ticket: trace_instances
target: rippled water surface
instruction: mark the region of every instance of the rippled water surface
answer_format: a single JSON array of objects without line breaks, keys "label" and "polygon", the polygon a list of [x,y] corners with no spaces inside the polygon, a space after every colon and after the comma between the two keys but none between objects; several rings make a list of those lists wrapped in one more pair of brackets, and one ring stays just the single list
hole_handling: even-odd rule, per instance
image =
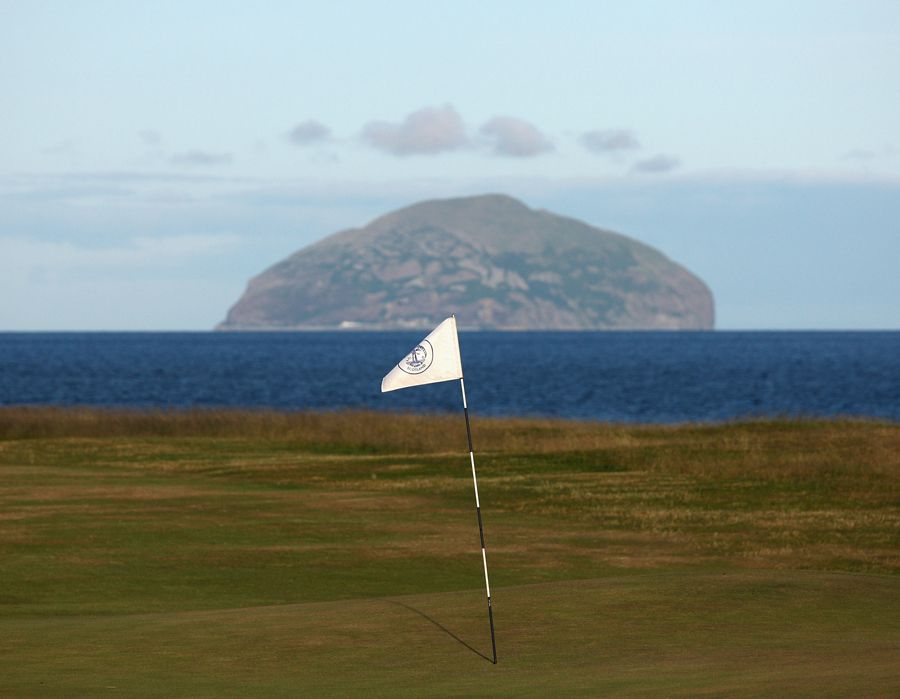
[{"label": "rippled water surface", "polygon": [[[799,415],[818,416],[852,415],[900,419],[900,332],[513,333],[460,333],[469,404],[473,413],[487,415],[540,415],[634,422],[714,421],[747,416]],[[312,332],[302,333],[0,333],[0,404],[45,404],[176,408],[220,406],[301,410],[371,409],[397,411],[455,411],[461,406],[458,381],[380,394],[380,380],[425,333]]]}]

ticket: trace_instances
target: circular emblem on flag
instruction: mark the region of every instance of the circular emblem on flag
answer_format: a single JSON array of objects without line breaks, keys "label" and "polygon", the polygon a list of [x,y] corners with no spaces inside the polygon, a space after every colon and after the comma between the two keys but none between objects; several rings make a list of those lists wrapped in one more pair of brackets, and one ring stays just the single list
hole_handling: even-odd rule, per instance
[{"label": "circular emblem on flag", "polygon": [[428,369],[431,365],[433,361],[433,349],[431,344],[428,340],[424,340],[419,344],[397,365],[401,370],[409,374],[420,374]]}]

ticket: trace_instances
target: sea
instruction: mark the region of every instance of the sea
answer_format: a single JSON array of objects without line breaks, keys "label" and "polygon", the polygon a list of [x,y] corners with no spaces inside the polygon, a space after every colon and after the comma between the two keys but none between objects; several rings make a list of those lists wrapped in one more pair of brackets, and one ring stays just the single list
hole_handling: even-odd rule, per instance
[{"label": "sea", "polygon": [[[900,332],[713,332],[460,332],[460,343],[470,412],[487,416],[543,416],[627,423],[718,422],[744,418],[846,416],[900,420]],[[41,405],[176,410],[199,408],[275,409],[281,411],[367,410],[426,413],[453,412],[462,409],[459,382],[447,382],[381,394],[379,381],[423,337],[423,332],[132,332],[0,333],[0,405]]]}]

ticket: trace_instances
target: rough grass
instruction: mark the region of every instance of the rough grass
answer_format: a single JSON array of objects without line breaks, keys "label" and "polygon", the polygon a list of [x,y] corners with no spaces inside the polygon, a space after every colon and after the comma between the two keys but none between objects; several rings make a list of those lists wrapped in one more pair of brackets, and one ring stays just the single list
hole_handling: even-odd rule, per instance
[{"label": "rough grass", "polygon": [[501,666],[489,665],[480,556],[463,422],[456,416],[392,416],[372,413],[300,414],[215,412],[163,413],[15,408],[0,412],[0,694],[46,696],[121,694],[145,696],[294,696],[305,693],[367,694],[630,695],[896,695],[900,688],[895,659],[900,648],[900,425],[865,421],[761,421],[708,426],[634,427],[545,420],[474,420],[473,427],[497,621]]}]

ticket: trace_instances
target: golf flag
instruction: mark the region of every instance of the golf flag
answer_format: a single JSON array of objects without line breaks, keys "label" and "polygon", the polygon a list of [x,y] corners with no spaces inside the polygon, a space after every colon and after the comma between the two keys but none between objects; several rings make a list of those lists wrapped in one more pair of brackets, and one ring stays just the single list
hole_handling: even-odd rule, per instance
[{"label": "golf flag", "polygon": [[438,325],[431,333],[412,349],[382,381],[381,387],[382,393],[408,387],[464,378],[463,376],[455,317],[451,316]]},{"label": "golf flag", "polygon": [[493,657],[492,661],[496,666],[497,658],[491,596],[489,582],[484,532],[478,490],[474,452],[465,389],[455,316],[451,316],[445,320],[417,345],[382,380],[382,393],[408,387],[459,379],[467,434],[482,554]]}]

